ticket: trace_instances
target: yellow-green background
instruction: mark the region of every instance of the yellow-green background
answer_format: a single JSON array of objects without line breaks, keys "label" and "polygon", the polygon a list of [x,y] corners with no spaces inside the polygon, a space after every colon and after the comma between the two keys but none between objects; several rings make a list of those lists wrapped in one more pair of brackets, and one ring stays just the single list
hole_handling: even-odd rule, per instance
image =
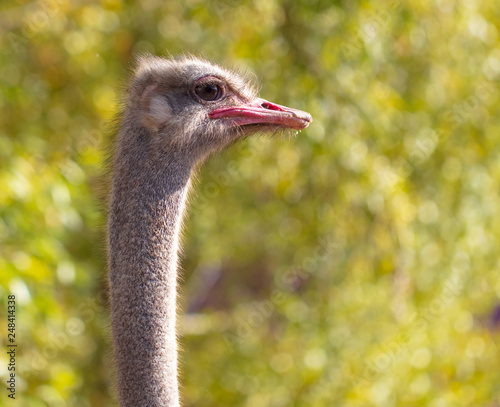
[{"label": "yellow-green background", "polygon": [[186,406],[304,407],[365,406],[494,407],[500,404],[500,358],[498,322],[500,233],[500,127],[498,85],[500,77],[500,6],[497,0],[381,1],[272,0],[168,1],[2,0],[0,6],[0,260],[2,310],[1,337],[6,340],[6,299],[9,292],[17,295],[18,380],[16,402],[6,399],[6,352],[0,352],[1,406],[109,406],[115,404],[106,293],[103,151],[112,137],[112,124],[134,55],[146,51],[160,55],[190,52],[256,75],[264,98],[312,112],[314,123],[294,139],[250,139],[207,163],[192,196],[184,241],[180,336],[183,399]]}]

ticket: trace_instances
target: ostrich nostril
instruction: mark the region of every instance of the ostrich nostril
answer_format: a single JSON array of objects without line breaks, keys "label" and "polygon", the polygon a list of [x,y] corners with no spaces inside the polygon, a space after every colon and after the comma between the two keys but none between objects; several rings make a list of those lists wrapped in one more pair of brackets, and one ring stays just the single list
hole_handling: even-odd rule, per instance
[{"label": "ostrich nostril", "polygon": [[274,104],[267,101],[262,101],[260,104],[261,107],[267,110],[281,111],[285,111],[279,106]]}]

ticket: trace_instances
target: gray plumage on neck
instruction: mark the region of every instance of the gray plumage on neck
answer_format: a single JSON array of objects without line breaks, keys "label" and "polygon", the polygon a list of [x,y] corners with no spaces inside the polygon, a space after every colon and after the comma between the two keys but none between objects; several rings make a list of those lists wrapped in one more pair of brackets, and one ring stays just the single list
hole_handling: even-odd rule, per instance
[{"label": "gray plumage on neck", "polygon": [[[175,326],[176,320],[176,277],[178,238],[186,194],[189,186],[190,166],[178,161],[161,159],[148,141],[147,136],[141,138],[138,130],[135,154],[140,154],[141,160],[129,168],[121,164],[116,165],[109,222],[110,278],[113,334],[120,402],[120,406],[178,406],[177,359]],[[134,163],[132,152],[121,150],[117,156],[125,162]]]},{"label": "gray plumage on neck", "polygon": [[[240,138],[259,131],[306,127],[311,120],[306,113],[272,104],[257,98],[251,86],[237,75],[207,62],[192,58],[170,60],[153,57],[147,57],[140,60],[129,87],[128,97],[116,146],[108,225],[109,277],[111,300],[111,319],[119,401],[122,407],[179,406],[177,371],[176,310],[176,290],[179,235],[186,198],[193,170],[203,159]],[[213,100],[214,90],[220,92],[220,97]]]}]

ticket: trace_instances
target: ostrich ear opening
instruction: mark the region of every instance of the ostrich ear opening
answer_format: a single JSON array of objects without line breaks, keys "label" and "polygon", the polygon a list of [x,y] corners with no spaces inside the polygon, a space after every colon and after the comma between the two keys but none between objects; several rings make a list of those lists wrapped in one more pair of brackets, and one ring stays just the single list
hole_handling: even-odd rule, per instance
[{"label": "ostrich ear opening", "polygon": [[156,133],[166,122],[173,119],[173,115],[172,110],[165,97],[154,92],[158,85],[154,84],[146,87],[141,96],[140,101],[142,112],[142,121],[145,126]]}]

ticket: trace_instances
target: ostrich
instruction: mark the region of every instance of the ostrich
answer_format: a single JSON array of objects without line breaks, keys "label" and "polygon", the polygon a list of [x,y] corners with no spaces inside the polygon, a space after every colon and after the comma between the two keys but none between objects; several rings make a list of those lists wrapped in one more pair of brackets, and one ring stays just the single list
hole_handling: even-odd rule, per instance
[{"label": "ostrich", "polygon": [[121,407],[179,406],[177,371],[176,312],[176,288],[179,235],[190,179],[196,168],[211,154],[246,136],[259,132],[272,132],[289,129],[302,130],[313,120],[308,113],[275,104],[259,98],[251,86],[238,75],[208,62],[191,57],[172,59],[146,56],[140,58],[130,83],[114,154],[108,230],[109,277],[112,335],[116,368],[119,403]]}]

